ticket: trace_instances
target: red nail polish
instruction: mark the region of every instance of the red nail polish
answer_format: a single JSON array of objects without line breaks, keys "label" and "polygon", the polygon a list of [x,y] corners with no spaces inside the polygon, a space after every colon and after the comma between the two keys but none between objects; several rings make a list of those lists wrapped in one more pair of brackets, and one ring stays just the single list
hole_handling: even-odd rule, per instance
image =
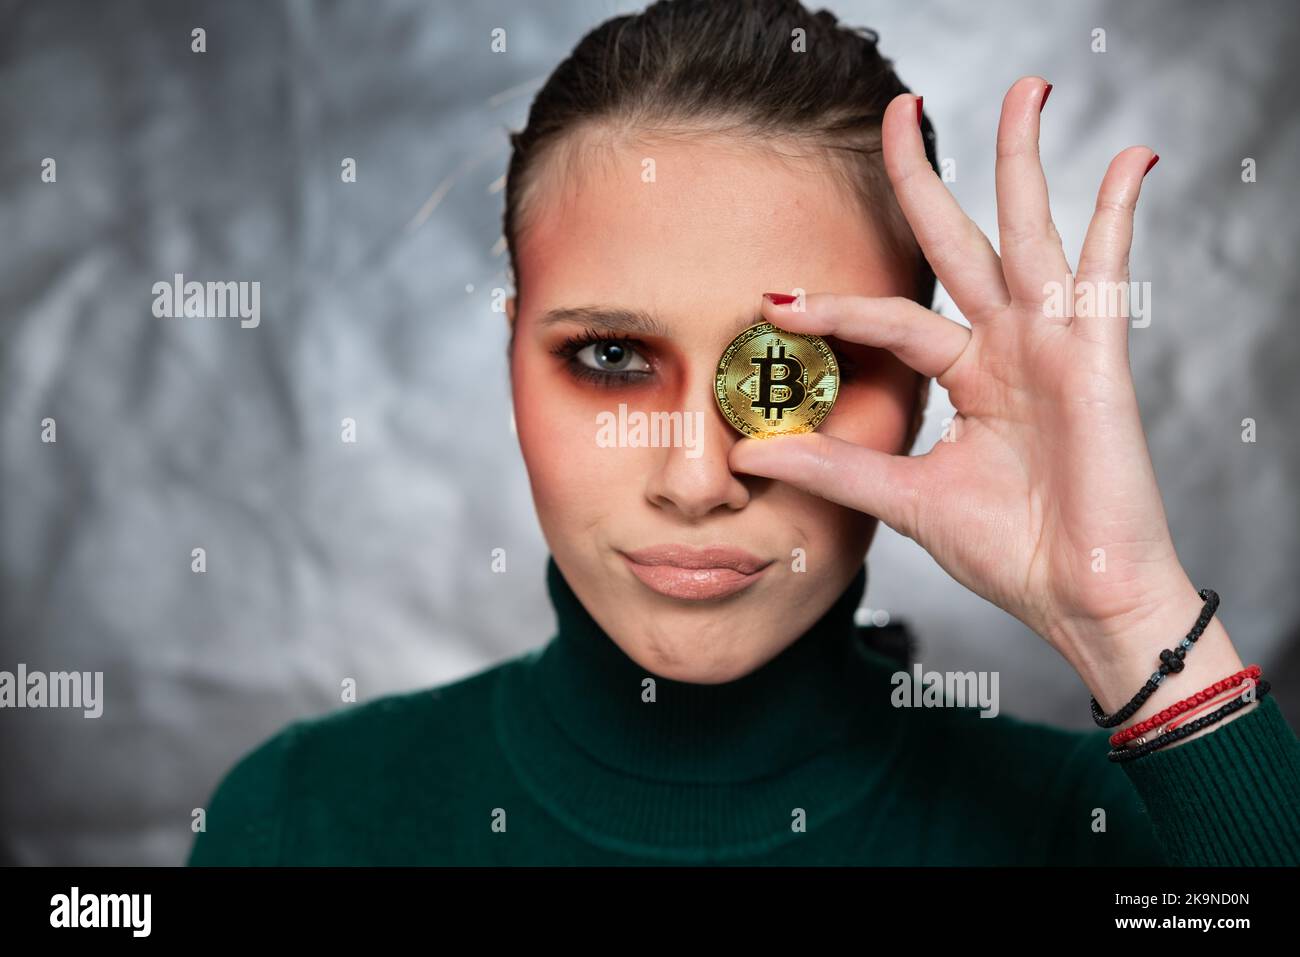
[{"label": "red nail polish", "polygon": [[919,95],[916,99],[917,121],[919,127],[922,123],[923,97]]},{"label": "red nail polish", "polygon": [[1148,164],[1144,172],[1144,176],[1155,166],[1159,159],[1159,155],[1155,154],[1151,159]]},{"label": "red nail polish", "polygon": [[763,293],[763,297],[767,299],[775,305],[783,305],[795,301],[796,296],[780,293],[770,293]]},{"label": "red nail polish", "polygon": [[1040,113],[1045,105],[1053,87],[1053,84],[1049,83],[1045,87],[1040,105]]}]

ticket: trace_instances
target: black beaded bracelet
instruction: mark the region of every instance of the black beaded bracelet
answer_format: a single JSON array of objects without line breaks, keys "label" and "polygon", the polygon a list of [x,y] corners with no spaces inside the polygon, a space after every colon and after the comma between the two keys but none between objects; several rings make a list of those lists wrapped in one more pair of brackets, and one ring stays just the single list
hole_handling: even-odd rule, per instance
[{"label": "black beaded bracelet", "polygon": [[1203,633],[1219,604],[1219,596],[1212,589],[1201,589],[1198,593],[1205,603],[1195,624],[1175,649],[1163,649],[1159,655],[1161,662],[1159,667],[1130,701],[1110,716],[1105,715],[1094,695],[1090,700],[1092,716],[1097,725],[1104,728],[1114,727],[1131,717],[1147,700],[1168,674],[1180,672],[1184,667],[1184,659],[1187,653]]},{"label": "black beaded bracelet", "polygon": [[1113,762],[1120,762],[1137,758],[1164,747],[1221,720],[1228,715],[1244,707],[1254,701],[1262,700],[1271,687],[1268,681],[1261,679],[1253,684],[1253,697],[1248,697],[1250,690],[1244,691],[1241,696],[1230,701],[1214,711],[1191,721],[1144,744],[1131,748],[1120,748],[1108,752],[1107,758]]}]

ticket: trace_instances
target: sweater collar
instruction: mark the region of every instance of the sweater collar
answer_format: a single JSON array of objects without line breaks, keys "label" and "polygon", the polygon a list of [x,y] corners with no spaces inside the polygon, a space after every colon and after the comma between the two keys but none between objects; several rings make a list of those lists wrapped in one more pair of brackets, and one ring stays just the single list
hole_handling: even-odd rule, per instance
[{"label": "sweater collar", "polygon": [[[507,756],[538,801],[590,840],[643,854],[680,860],[725,859],[789,840],[792,809],[817,804],[819,813],[863,797],[879,782],[896,749],[898,722],[890,704],[891,676],[900,666],[867,646],[853,616],[866,588],[866,568],[862,567],[834,603],[807,632],[763,666],[731,682],[705,686],[652,675],[623,652],[590,615],[562,575],[552,555],[547,562],[547,588],[559,625],[549,645],[524,659],[499,689],[497,721]],[[656,701],[643,701],[643,682],[655,678]]]}]

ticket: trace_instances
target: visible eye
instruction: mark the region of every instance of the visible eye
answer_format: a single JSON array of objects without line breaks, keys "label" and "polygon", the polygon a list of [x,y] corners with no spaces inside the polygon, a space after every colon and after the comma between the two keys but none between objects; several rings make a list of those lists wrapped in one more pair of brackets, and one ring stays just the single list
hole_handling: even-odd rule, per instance
[{"label": "visible eye", "polygon": [[582,348],[575,353],[575,358],[589,368],[612,374],[629,372],[638,373],[650,371],[650,366],[631,345],[627,340],[608,339],[596,342]]},{"label": "visible eye", "polygon": [[620,387],[642,382],[653,375],[652,366],[636,347],[643,346],[639,341],[625,337],[612,337],[589,329],[568,338],[550,350],[563,361],[565,368],[573,378],[602,387]]}]

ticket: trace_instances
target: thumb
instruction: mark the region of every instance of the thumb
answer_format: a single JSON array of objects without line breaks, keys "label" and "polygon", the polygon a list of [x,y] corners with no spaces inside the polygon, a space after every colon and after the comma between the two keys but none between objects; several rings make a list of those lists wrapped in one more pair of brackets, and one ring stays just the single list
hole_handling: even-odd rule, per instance
[{"label": "thumb", "polygon": [[729,464],[733,471],[756,475],[782,481],[827,500],[873,515],[906,537],[914,537],[916,507],[919,485],[918,460],[909,456],[895,455],[868,448],[827,435],[813,432],[758,439],[745,438],[735,444],[729,452]]}]

